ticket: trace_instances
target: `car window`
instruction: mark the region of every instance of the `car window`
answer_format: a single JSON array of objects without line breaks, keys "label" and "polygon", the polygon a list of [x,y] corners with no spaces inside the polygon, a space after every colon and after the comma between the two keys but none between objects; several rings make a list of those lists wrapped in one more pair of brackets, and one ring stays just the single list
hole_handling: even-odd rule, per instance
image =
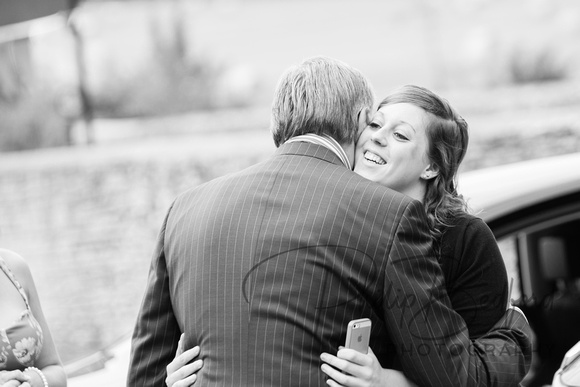
[{"label": "car window", "polygon": [[574,212],[549,219],[530,226],[517,233],[515,239],[517,255],[521,269],[521,289],[528,302],[537,303],[544,303],[547,308],[553,298],[563,292],[570,292],[577,293],[580,282],[580,212]]},{"label": "car window", "polygon": [[516,237],[512,235],[498,239],[498,244],[505,263],[508,276],[510,292],[510,298],[514,304],[519,304],[521,299],[522,294],[521,292],[520,275],[518,270],[519,258],[517,252]]}]

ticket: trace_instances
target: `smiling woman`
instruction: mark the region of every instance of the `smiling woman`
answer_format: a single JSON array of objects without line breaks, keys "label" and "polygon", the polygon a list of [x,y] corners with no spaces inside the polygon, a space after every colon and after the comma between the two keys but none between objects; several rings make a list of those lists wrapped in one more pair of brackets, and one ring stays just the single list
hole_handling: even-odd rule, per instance
[{"label": "smiling woman", "polygon": [[428,178],[436,177],[437,173],[427,157],[427,124],[429,120],[429,114],[421,108],[409,103],[398,103],[394,104],[387,104],[379,108],[368,127],[359,138],[358,146],[359,150],[356,154],[356,163],[355,172],[368,179],[379,182],[384,185],[418,199],[424,198]]},{"label": "smiling woman", "polygon": [[[478,340],[502,318],[506,309],[508,297],[507,273],[497,244],[488,226],[480,219],[468,213],[466,203],[456,189],[456,177],[459,166],[466,153],[468,140],[467,123],[450,105],[447,101],[425,88],[409,85],[403,87],[386,97],[379,105],[378,109],[370,123],[360,135],[355,155],[355,172],[369,179],[410,196],[423,203],[430,222],[431,233],[434,238],[452,306],[466,322],[472,340]],[[355,386],[364,381],[389,380],[391,385],[400,386],[413,385],[412,381],[397,371],[382,368],[371,349],[368,354],[358,354],[343,348],[335,356],[325,353],[320,356],[324,363],[321,370],[330,377],[329,386]],[[498,372],[505,372],[505,376],[518,381],[524,378],[530,360],[510,358],[496,361],[505,362],[506,366],[502,371],[491,370],[489,376],[496,378]],[[384,344],[371,339],[370,348],[379,348]],[[338,372],[328,365],[338,368],[342,372]],[[345,378],[345,372],[351,375]]]},{"label": "smiling woman", "polygon": [[390,94],[381,102],[373,119],[359,139],[355,156],[355,172],[369,179],[408,195],[423,202],[433,229],[433,236],[437,238],[446,226],[453,223],[453,219],[467,212],[467,205],[456,189],[456,178],[459,167],[466,154],[469,138],[467,123],[446,100],[427,89],[412,85],[407,85]]}]

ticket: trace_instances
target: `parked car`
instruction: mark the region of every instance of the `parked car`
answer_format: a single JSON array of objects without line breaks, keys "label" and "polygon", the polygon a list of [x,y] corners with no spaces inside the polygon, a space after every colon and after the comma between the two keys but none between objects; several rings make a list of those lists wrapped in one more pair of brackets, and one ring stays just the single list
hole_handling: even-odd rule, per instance
[{"label": "parked car", "polygon": [[68,377],[67,387],[125,387],[129,362],[131,342],[129,333],[107,347],[100,349],[93,354],[65,365],[65,371]]},{"label": "parked car", "polygon": [[579,342],[567,352],[563,360],[560,368],[553,377],[552,387],[571,387],[580,385],[580,342]]},{"label": "parked car", "polygon": [[[511,282],[511,297],[514,303],[524,311],[535,333],[534,346],[534,359],[532,369],[524,381],[526,387],[549,385],[560,367],[567,351],[580,341],[580,153],[538,159],[461,173],[459,177],[459,190],[468,200],[471,206],[488,224],[496,237],[505,260]],[[93,357],[100,364],[102,369],[93,373],[70,378],[69,387],[116,386],[124,385],[129,355],[129,338]],[[75,369],[72,364],[67,366],[69,370]]]},{"label": "parked car", "polygon": [[460,174],[458,191],[468,198],[470,204],[488,224],[496,237],[505,260],[511,284],[513,302],[524,311],[535,333],[533,367],[525,381],[525,386],[541,386],[550,384],[567,351],[580,341],[580,152],[556,157],[538,159],[474,171]]}]

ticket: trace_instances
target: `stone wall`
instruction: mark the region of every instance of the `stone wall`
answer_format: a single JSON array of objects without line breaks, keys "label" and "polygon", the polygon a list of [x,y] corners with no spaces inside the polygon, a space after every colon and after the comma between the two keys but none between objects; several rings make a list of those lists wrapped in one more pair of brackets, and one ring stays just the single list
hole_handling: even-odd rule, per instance
[{"label": "stone wall", "polygon": [[126,149],[126,156],[104,149],[68,149],[22,153],[0,158],[0,244],[21,254],[30,265],[47,319],[63,361],[67,362],[104,347],[132,330],[146,282],[148,268],[157,234],[170,203],[177,194],[216,176],[240,169],[265,157],[269,147],[240,147],[239,153],[225,152],[211,158],[201,151],[187,151],[176,144],[164,151],[163,157],[152,157],[152,152],[130,153],[131,143],[126,143],[117,150]]}]

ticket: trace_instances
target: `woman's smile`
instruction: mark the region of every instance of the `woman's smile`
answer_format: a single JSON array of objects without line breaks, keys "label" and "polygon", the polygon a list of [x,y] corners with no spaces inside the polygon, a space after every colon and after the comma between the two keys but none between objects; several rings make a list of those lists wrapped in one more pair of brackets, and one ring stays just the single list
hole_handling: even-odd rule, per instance
[{"label": "woman's smile", "polygon": [[363,131],[358,141],[355,154],[355,172],[368,179],[413,197],[421,198],[424,193],[425,183],[421,176],[429,166],[427,154],[428,141],[426,134],[427,124],[430,120],[429,113],[420,108],[408,103],[396,103],[381,107],[374,116],[371,122]]},{"label": "woman's smile", "polygon": [[384,165],[388,163],[380,156],[375,153],[372,152],[367,150],[364,154],[364,159],[370,162],[374,163],[378,165]]}]

